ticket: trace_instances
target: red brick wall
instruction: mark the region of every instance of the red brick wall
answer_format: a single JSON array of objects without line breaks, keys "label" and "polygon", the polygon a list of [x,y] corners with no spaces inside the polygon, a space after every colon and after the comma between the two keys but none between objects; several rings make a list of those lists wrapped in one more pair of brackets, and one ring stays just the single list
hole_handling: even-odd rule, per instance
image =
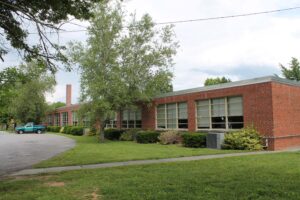
[{"label": "red brick wall", "polygon": [[282,149],[295,146],[300,146],[300,89],[299,87],[283,84],[273,82],[272,85],[273,107],[274,132],[275,141],[273,141],[274,145],[274,149]]},{"label": "red brick wall", "polygon": [[[72,125],[73,124],[72,119],[72,111],[74,111],[78,110],[80,106],[79,104],[74,104],[76,105],[66,106],[67,107],[62,107],[56,110],[56,111],[50,114],[52,114],[52,121],[54,126],[55,122],[55,114],[58,113],[59,113],[60,117],[60,126],[62,123],[62,113],[67,112],[68,112],[68,125]],[[46,117],[46,123],[45,123],[47,126],[47,120],[48,118]],[[47,113],[47,117],[50,113]]]},{"label": "red brick wall", "polygon": [[272,102],[272,96],[271,83],[260,83],[251,85],[234,87],[232,88],[223,89],[208,91],[194,93],[167,97],[155,99],[153,102],[154,106],[146,109],[144,108],[142,112],[143,128],[148,128],[155,129],[155,106],[159,104],[179,102],[188,102],[188,111],[189,131],[196,131],[195,105],[195,101],[197,100],[214,98],[232,96],[243,96],[243,104],[244,119],[245,125],[254,125],[260,131],[262,135],[267,135],[272,136],[273,125]]}]

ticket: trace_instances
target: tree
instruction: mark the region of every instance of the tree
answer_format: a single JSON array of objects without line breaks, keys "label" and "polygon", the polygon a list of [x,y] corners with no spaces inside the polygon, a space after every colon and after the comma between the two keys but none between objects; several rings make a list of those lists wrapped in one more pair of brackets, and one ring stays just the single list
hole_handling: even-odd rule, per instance
[{"label": "tree", "polygon": [[205,81],[204,85],[206,86],[219,84],[231,82],[232,81],[228,78],[224,77],[219,78],[221,77],[216,77],[218,78],[207,78]]},{"label": "tree", "polygon": [[176,53],[178,45],[173,38],[174,34],[171,26],[156,28],[154,23],[149,15],[145,15],[139,20],[132,14],[130,23],[125,25],[124,18],[124,14],[119,3],[113,4],[101,4],[97,5],[88,33],[87,45],[76,43],[71,44],[71,56],[76,63],[78,63],[81,70],[81,93],[80,100],[82,104],[80,113],[89,113],[91,122],[98,124],[97,128],[100,133],[100,139],[104,140],[103,133],[106,122],[115,112],[129,107],[133,107],[138,102],[149,103],[154,96],[161,93],[170,91],[172,75],[173,57]]},{"label": "tree", "polygon": [[25,123],[30,121],[31,122],[40,123],[42,120],[47,110],[47,106],[45,98],[45,93],[53,90],[53,86],[55,85],[55,81],[54,76],[47,73],[47,69],[45,65],[41,65],[37,62],[33,62],[25,64],[20,66],[20,70],[25,76],[27,81],[23,85],[18,85],[15,89],[14,96],[10,104],[9,108],[12,115],[15,119],[21,122]]},{"label": "tree", "polygon": [[298,59],[297,59],[293,57],[290,63],[289,62],[289,67],[286,67],[281,64],[280,65],[283,76],[288,79],[293,80],[300,81],[300,65]]},{"label": "tree", "polygon": [[[46,63],[48,67],[53,73],[57,70],[53,61],[61,61],[65,62],[67,59],[60,51],[64,48],[52,42],[48,33],[51,32],[59,31],[62,24],[68,22],[69,17],[73,17],[82,20],[87,20],[91,17],[92,13],[90,12],[95,2],[99,2],[101,0],[66,0],[62,1],[52,0],[13,0],[15,1],[7,0],[0,0],[0,27],[1,31],[0,36],[1,41],[0,46],[0,60],[4,60],[3,55],[7,53],[9,48],[5,43],[9,42],[11,46],[17,50],[29,61],[32,59],[38,59],[42,62]],[[30,45],[27,39],[29,34],[38,36],[38,43]]]},{"label": "tree", "polygon": [[11,102],[16,95],[16,87],[18,87],[23,84],[27,81],[25,75],[21,72],[19,68],[15,67],[9,67],[11,68],[7,68],[0,72],[0,123],[3,123],[7,124],[13,117],[9,109]]},{"label": "tree", "polygon": [[62,102],[56,102],[52,103],[48,103],[48,107],[47,105],[48,109],[47,107],[47,112],[51,112],[56,110],[57,108],[61,107],[66,106],[66,103]]}]

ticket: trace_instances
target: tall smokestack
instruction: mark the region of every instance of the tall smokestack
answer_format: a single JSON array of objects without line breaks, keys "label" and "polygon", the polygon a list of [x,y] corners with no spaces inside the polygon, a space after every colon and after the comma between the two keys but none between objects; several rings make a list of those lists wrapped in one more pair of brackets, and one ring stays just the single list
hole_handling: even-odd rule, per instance
[{"label": "tall smokestack", "polygon": [[71,84],[67,84],[66,87],[66,106],[70,106],[72,104],[71,99],[72,101],[72,85]]}]

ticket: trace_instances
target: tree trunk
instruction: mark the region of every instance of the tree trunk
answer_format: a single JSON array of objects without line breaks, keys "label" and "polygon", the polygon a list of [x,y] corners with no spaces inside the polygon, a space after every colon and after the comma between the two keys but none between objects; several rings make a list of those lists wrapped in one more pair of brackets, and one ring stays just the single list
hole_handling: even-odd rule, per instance
[{"label": "tree trunk", "polygon": [[99,138],[100,142],[104,142],[105,140],[104,133],[105,125],[105,121],[100,121],[99,124],[100,128],[99,126]]}]

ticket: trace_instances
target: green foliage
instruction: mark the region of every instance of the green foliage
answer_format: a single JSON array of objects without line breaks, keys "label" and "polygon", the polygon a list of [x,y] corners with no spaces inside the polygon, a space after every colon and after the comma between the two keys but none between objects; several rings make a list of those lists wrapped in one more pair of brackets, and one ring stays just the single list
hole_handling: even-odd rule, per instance
[{"label": "green foliage", "polygon": [[104,133],[104,137],[109,140],[119,140],[121,135],[124,131],[125,130],[117,129],[105,129]]},{"label": "green foliage", "polygon": [[232,81],[228,78],[224,77],[219,78],[221,77],[216,77],[218,78],[207,78],[205,81],[204,85],[206,86],[219,84],[231,82]]},{"label": "green foliage", "polygon": [[[173,60],[178,44],[173,41],[174,33],[171,26],[161,27],[155,27],[155,24],[149,15],[145,15],[138,21],[133,14],[129,23],[125,23],[125,12],[120,4],[117,3],[113,4],[100,4],[95,7],[94,17],[91,21],[91,26],[89,27],[87,45],[76,43],[70,44],[70,56],[74,62],[78,64],[81,70],[81,90],[80,101],[82,105],[80,113],[89,113],[92,123],[97,122],[104,130],[107,121],[113,113],[127,107],[133,106],[137,102],[142,102],[149,103],[155,95],[172,90],[171,84]],[[128,27],[125,32],[123,27]],[[100,136],[102,136],[103,131],[102,129]]]},{"label": "green foliage", "polygon": [[159,141],[158,138],[160,134],[158,131],[138,131],[136,137],[136,141],[139,143],[155,143]]},{"label": "green foliage", "polygon": [[127,130],[123,133],[122,134],[120,138],[120,140],[125,141],[134,141],[136,140],[136,136],[139,131],[141,131],[141,129],[129,129]]},{"label": "green foliage", "polygon": [[47,131],[52,132],[59,133],[61,128],[60,126],[47,126]]},{"label": "green foliage", "polygon": [[61,133],[70,134],[71,134],[71,132],[72,126],[64,126]]},{"label": "green foliage", "polygon": [[71,127],[68,127],[67,129],[67,133],[70,134],[77,136],[82,136],[84,133],[84,127],[80,126],[75,126]]},{"label": "green foliage", "polygon": [[53,103],[47,104],[47,112],[51,112],[56,110],[57,108],[62,107],[67,105],[63,102],[55,102]]},{"label": "green foliage", "polygon": [[[7,53],[9,48],[6,47],[6,43],[10,43],[11,47],[15,48],[25,59],[24,60],[28,61],[32,59],[36,59],[47,63],[47,67],[54,73],[57,69],[54,61],[62,61],[64,62],[68,59],[62,54],[61,50],[65,49],[64,47],[54,43],[52,39],[47,32],[58,30],[63,23],[68,23],[71,18],[87,20],[92,16],[92,12],[91,12],[95,2],[98,2],[102,0],[72,0],[56,1],[48,0],[38,1],[34,0],[18,1],[0,0],[1,16],[0,20],[1,36],[0,53],[0,60],[4,60],[3,56]],[[34,42],[28,38],[29,32],[36,32],[37,37]]]},{"label": "green foliage", "polygon": [[280,65],[283,76],[288,79],[293,80],[300,81],[300,65],[298,59],[297,59],[293,57],[290,63],[289,62],[289,67],[286,67],[281,64]]},{"label": "green foliage", "polygon": [[13,114],[12,114],[10,109],[12,100],[14,99],[17,94],[17,90],[16,89],[27,82],[27,78],[25,75],[19,68],[15,67],[9,67],[11,68],[6,68],[1,71],[0,74],[0,123],[4,123],[7,124],[13,118]]},{"label": "green foliage", "polygon": [[177,144],[182,143],[182,134],[181,134],[176,131],[168,131],[160,133],[159,137],[158,137],[160,144]]},{"label": "green foliage", "polygon": [[257,130],[253,127],[246,127],[238,131],[234,132],[227,133],[225,136],[224,143],[222,146],[223,149],[228,149],[247,150],[261,150],[263,149],[262,142],[262,138]]},{"label": "green foliage", "polygon": [[43,117],[44,117],[47,110],[47,106],[45,96],[46,93],[52,91],[55,84],[54,76],[48,74],[45,65],[40,65],[36,62],[33,62],[19,65],[19,69],[26,79],[26,81],[24,84],[18,85],[14,88],[14,95],[10,103],[9,108],[11,114],[12,114],[13,118],[24,123],[30,122],[34,122],[38,124],[43,121]]},{"label": "green foliage", "polygon": [[189,147],[196,148],[206,147],[206,134],[198,133],[187,133],[182,135],[183,140],[183,144],[185,147]]}]

